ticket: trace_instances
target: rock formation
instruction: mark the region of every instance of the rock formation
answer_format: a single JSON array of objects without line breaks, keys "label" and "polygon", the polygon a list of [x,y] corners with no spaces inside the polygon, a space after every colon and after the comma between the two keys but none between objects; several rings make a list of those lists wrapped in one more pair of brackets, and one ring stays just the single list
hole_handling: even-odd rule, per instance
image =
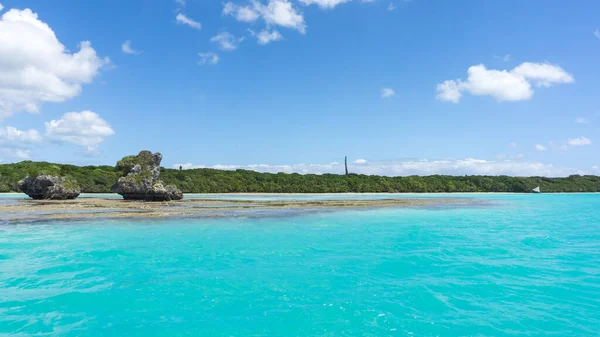
[{"label": "rock formation", "polygon": [[125,157],[117,163],[117,167],[128,174],[120,178],[111,188],[113,192],[122,195],[124,199],[131,200],[162,201],[179,200],[183,198],[183,194],[176,186],[170,185],[166,185],[159,179],[162,156],[160,153],[153,153],[145,150],[140,152],[137,156],[129,156]]},{"label": "rock formation", "polygon": [[18,186],[25,194],[34,199],[48,199],[57,200],[74,199],[78,197],[80,193],[80,188],[76,181],[70,178],[45,175],[41,175],[36,177],[29,177],[29,176],[18,182]]}]

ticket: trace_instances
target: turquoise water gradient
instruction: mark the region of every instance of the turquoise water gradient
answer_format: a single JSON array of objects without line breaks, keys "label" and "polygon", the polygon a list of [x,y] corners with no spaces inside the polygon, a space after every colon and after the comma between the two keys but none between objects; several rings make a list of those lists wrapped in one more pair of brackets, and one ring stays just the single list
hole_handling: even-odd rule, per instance
[{"label": "turquoise water gradient", "polygon": [[297,214],[289,217],[274,211],[270,216],[217,219],[188,219],[147,221],[119,220],[84,222],[42,222],[0,225],[0,336],[440,336],[600,336],[600,194],[554,195],[487,195],[465,196],[489,201],[489,205],[453,208],[348,210]]}]

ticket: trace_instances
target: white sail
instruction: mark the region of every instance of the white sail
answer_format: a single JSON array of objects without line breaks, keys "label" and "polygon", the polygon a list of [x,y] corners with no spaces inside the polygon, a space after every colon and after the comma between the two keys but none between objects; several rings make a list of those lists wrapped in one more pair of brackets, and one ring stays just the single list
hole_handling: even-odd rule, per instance
[{"label": "white sail", "polygon": [[534,187],[533,192],[538,193],[540,193],[540,187],[539,186],[535,188]]}]

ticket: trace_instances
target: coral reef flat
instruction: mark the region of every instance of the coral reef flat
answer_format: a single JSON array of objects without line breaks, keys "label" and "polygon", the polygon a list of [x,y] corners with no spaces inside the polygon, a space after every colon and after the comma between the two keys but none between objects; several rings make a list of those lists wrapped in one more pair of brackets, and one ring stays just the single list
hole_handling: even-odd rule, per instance
[{"label": "coral reef flat", "polygon": [[53,200],[18,200],[18,202],[0,206],[0,213],[5,221],[31,220],[72,219],[77,220],[95,218],[157,218],[180,217],[220,217],[236,214],[229,211],[300,209],[375,208],[384,207],[428,207],[444,204],[453,205],[462,205],[474,202],[467,199],[455,198],[409,199],[357,200],[263,200],[225,200],[191,199],[163,202],[149,202],[133,200],[124,200],[104,198],[82,198],[74,200],[57,201]]}]

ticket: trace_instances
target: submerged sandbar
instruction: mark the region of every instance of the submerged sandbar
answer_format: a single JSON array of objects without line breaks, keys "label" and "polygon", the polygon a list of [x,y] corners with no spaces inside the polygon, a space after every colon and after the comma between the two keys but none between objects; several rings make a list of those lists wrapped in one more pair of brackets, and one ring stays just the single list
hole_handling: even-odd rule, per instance
[{"label": "submerged sandbar", "polygon": [[181,217],[225,217],[229,215],[236,215],[235,211],[266,210],[334,209],[351,208],[357,209],[391,207],[428,207],[445,204],[451,204],[462,205],[472,203],[470,199],[452,198],[408,199],[354,200],[272,200],[268,201],[260,200],[230,200],[196,199],[162,202],[150,202],[103,198],[88,198],[69,200],[33,200],[25,199],[13,204],[0,205],[0,214],[4,220],[14,221],[25,220],[80,219],[107,218],[158,218]]}]

